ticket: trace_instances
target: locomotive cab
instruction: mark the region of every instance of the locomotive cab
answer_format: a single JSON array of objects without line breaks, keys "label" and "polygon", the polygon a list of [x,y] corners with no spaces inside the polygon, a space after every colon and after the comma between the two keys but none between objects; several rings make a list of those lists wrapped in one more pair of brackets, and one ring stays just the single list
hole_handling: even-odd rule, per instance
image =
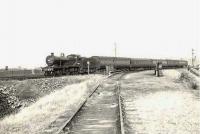
[{"label": "locomotive cab", "polygon": [[70,55],[69,55],[66,57],[68,61],[67,60],[66,65],[76,66],[80,66],[81,62],[81,58],[82,59],[80,55],[72,54]]}]

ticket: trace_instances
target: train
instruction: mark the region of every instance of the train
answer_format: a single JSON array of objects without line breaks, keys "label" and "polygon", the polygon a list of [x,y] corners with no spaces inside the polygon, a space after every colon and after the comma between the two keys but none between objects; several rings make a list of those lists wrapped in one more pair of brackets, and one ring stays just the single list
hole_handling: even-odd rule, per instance
[{"label": "train", "polygon": [[158,59],[138,58],[134,58],[116,57],[96,56],[86,57],[82,57],[79,55],[75,54],[71,54],[66,56],[63,54],[60,56],[56,56],[52,53],[46,57],[46,62],[47,66],[41,69],[43,71],[45,76],[49,76],[70,75],[78,74],[95,73],[99,73],[104,72],[108,70],[119,71],[128,71],[143,70],[147,70],[154,69],[156,65],[157,62],[162,63],[162,67],[165,69],[172,68],[183,68],[188,66],[188,62],[186,60],[182,60],[162,59]]}]

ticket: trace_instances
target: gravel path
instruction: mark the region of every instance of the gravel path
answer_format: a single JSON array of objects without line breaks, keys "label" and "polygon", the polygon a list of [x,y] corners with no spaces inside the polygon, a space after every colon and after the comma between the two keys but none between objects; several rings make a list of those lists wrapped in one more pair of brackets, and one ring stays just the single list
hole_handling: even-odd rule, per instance
[{"label": "gravel path", "polygon": [[104,82],[103,82],[92,96],[88,99],[86,103],[78,113],[73,120],[69,128],[67,128],[65,134],[69,133],[72,134],[118,134],[120,133],[119,122],[119,112],[117,91],[117,87],[116,82],[122,74],[118,74],[108,79]]},{"label": "gravel path", "polygon": [[128,75],[121,81],[122,95],[125,108],[126,122],[126,126],[125,128],[128,133],[157,134],[183,134],[187,133],[200,134],[200,94],[199,90],[195,90],[187,86],[180,78],[181,73],[174,70],[166,70],[163,77],[156,77],[152,75],[154,71],[149,71],[137,73],[133,73]]}]

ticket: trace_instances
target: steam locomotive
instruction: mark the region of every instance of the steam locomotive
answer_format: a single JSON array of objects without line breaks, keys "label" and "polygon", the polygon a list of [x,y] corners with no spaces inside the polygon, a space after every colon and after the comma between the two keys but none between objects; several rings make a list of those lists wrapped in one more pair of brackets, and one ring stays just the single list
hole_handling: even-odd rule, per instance
[{"label": "steam locomotive", "polygon": [[60,56],[55,56],[54,53],[50,53],[52,54],[46,57],[46,62],[47,66],[41,69],[43,70],[45,75],[47,76],[68,75],[78,74],[93,73],[104,72],[109,68],[111,68],[116,71],[117,70],[121,70],[132,71],[140,69],[154,69],[156,65],[158,62],[162,63],[163,68],[182,68],[187,66],[188,62],[184,60],[180,60],[160,59],[154,59],[134,58],[114,57],[97,56],[93,56],[88,58],[86,57],[82,57],[79,55],[73,54],[66,56],[63,54]]}]

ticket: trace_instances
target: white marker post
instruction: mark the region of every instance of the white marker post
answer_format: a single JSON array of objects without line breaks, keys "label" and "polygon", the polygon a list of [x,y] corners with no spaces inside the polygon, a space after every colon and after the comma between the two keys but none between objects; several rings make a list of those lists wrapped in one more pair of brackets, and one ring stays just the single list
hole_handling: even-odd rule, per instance
[{"label": "white marker post", "polygon": [[88,69],[88,76],[90,73],[90,63],[91,62],[87,61]]}]

